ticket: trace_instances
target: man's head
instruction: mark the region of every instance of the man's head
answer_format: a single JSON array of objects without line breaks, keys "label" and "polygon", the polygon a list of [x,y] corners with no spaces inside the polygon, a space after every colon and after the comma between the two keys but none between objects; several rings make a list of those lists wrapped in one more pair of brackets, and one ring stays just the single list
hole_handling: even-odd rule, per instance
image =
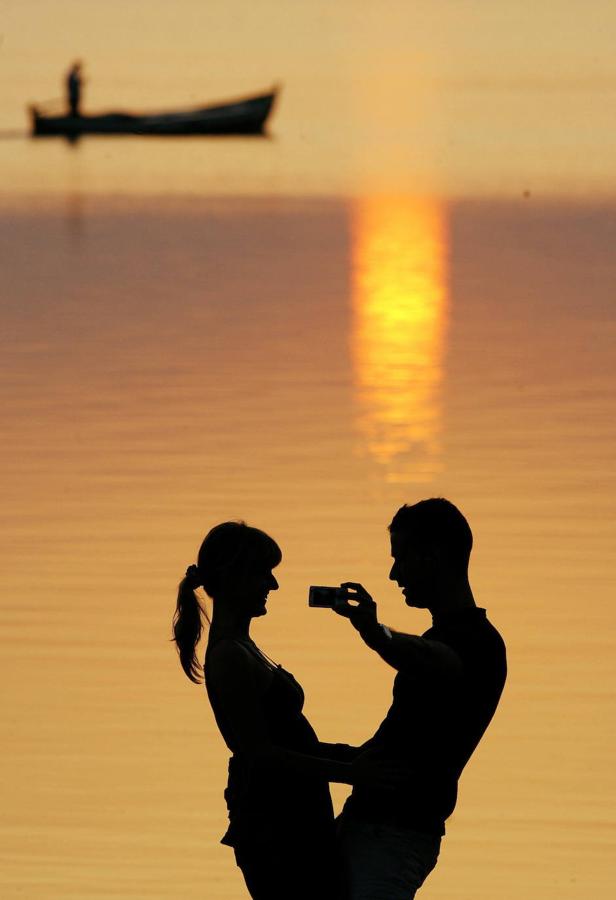
[{"label": "man's head", "polygon": [[444,593],[453,584],[467,581],[469,559],[473,541],[471,530],[466,519],[453,503],[443,498],[430,498],[411,505],[404,505],[398,510],[389,526],[393,564],[389,577],[402,587],[406,605],[423,608],[433,608],[442,602]]}]

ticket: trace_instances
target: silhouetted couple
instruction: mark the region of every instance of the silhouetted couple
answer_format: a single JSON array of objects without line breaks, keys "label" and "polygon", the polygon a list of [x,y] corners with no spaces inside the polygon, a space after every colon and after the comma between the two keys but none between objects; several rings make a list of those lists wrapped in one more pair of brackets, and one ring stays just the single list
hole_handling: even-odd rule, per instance
[{"label": "silhouetted couple", "polygon": [[[345,583],[334,611],[348,618],[367,646],[395,670],[392,705],[375,734],[360,747],[320,742],[302,710],[305,695],[294,677],[260,650],[248,635],[252,618],[265,615],[268,594],[279,587],[273,571],[283,557],[277,544],[262,531],[234,521],[218,525],[207,535],[199,551],[197,565],[190,566],[179,590],[173,631],[184,670],[191,680],[199,682],[202,669],[194,652],[202,631],[202,610],[194,590],[202,586],[214,602],[204,667],[206,688],[219,729],[231,753],[226,797],[230,825],[221,842],[232,847],[252,898],[262,900],[410,900],[437,862],[444,824],[456,805],[458,779],[497,708],[506,675],[505,648],[501,637],[475,603],[467,575],[473,535],[463,514],[446,499],[430,499],[399,509],[389,527],[393,564],[389,577],[401,587],[407,605],[430,610],[433,626],[420,637],[392,631],[378,622],[376,604],[360,584]],[[354,787],[339,818],[335,821],[327,782],[343,782]]]}]

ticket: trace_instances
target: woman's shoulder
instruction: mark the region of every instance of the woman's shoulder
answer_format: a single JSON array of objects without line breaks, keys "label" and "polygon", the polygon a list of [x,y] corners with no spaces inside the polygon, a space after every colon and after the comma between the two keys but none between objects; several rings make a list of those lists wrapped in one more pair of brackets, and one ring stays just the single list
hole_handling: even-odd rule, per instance
[{"label": "woman's shoulder", "polygon": [[268,675],[271,675],[255,653],[247,643],[239,639],[227,637],[221,637],[209,642],[206,652],[205,664],[208,674],[222,678],[230,678],[243,680],[248,676],[252,679],[256,679],[260,683],[264,680],[269,681]]},{"label": "woman's shoulder", "polygon": [[246,643],[236,638],[222,636],[209,641],[206,650],[206,660],[211,664],[220,665],[224,665],[228,663],[247,665],[253,663],[253,655]]}]

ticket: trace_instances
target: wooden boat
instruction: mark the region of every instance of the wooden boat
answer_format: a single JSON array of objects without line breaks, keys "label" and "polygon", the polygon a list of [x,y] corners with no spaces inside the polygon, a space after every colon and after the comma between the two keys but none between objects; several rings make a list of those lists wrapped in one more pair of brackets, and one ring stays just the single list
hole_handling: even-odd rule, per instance
[{"label": "wooden boat", "polygon": [[277,95],[277,87],[269,92],[224,103],[219,103],[184,111],[137,115],[120,112],[110,112],[98,115],[47,115],[35,106],[30,107],[33,136],[62,136],[74,138],[87,134],[169,135],[251,135],[263,133],[265,124]]}]

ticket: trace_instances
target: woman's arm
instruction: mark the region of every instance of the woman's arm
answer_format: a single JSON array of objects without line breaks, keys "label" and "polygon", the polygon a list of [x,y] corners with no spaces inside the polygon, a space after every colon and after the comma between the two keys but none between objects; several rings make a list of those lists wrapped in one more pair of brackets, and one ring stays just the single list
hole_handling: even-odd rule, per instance
[{"label": "woman's arm", "polygon": [[[272,767],[281,765],[297,774],[324,778],[329,781],[349,784],[368,783],[373,786],[391,786],[391,776],[382,772],[381,767],[358,762],[353,759],[332,758],[301,753],[273,744],[270,739],[266,723],[261,711],[261,691],[259,687],[257,665],[252,654],[237,642],[226,640],[220,642],[210,651],[208,673],[217,696],[224,708],[225,719],[233,733],[236,745],[242,753]],[[324,748],[344,747],[347,745],[332,745],[322,744]],[[348,748],[353,751],[360,748]]]},{"label": "woman's arm", "polygon": [[361,752],[361,748],[342,743],[335,743],[319,742],[318,749],[319,754],[322,758],[326,758],[343,762],[351,762]]}]

